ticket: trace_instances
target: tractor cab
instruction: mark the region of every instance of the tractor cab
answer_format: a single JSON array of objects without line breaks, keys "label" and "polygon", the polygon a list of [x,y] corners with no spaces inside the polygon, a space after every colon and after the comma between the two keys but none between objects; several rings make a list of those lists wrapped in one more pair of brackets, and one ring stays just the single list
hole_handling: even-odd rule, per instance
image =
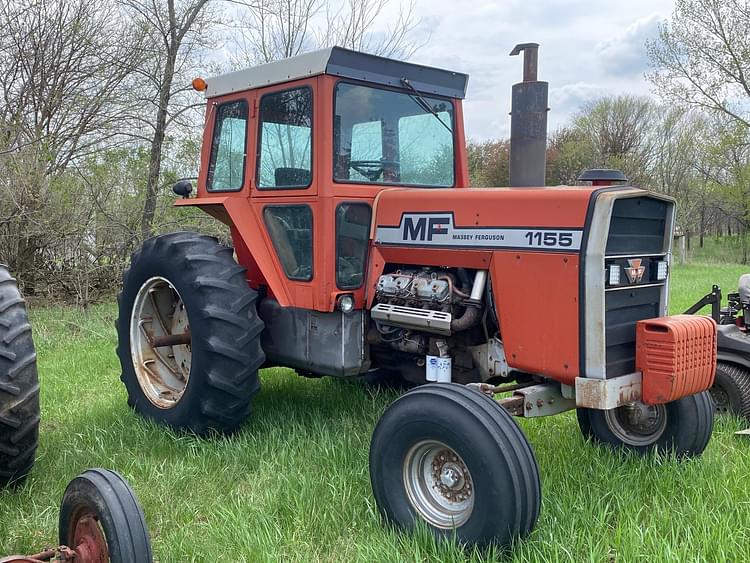
[{"label": "tractor cab", "polygon": [[[280,304],[331,312],[343,293],[361,307],[373,203],[378,193],[386,188],[452,188],[469,186],[461,106],[468,78],[465,74],[426,67],[335,47],[193,83],[207,96],[206,124],[196,198],[179,200],[178,205],[197,205],[230,225],[235,246],[253,287],[267,287]],[[248,242],[269,248],[258,264],[258,252],[247,251]],[[243,211],[243,221],[226,213],[227,204]]]}]

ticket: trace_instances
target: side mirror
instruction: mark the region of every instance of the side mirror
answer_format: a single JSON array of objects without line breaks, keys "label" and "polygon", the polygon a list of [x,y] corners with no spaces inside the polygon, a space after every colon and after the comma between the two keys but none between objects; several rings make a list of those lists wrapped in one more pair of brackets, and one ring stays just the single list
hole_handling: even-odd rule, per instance
[{"label": "side mirror", "polygon": [[190,194],[192,191],[192,182],[188,179],[181,179],[174,184],[172,188],[175,194],[184,198],[189,198]]}]

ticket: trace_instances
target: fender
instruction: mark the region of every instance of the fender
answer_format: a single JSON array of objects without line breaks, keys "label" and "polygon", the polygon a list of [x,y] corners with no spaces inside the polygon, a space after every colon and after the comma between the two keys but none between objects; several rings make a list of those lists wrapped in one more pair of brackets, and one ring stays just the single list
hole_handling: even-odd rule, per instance
[{"label": "fender", "polygon": [[261,284],[266,284],[270,293],[282,307],[293,305],[285,282],[281,277],[274,261],[272,249],[265,237],[265,228],[258,220],[248,199],[243,197],[225,196],[223,197],[202,197],[198,199],[185,199],[176,201],[173,205],[181,207],[197,207],[230,227],[239,263],[248,269],[248,282],[255,287]]},{"label": "fender", "polygon": [[723,361],[729,363],[733,363],[744,367],[750,370],[750,359],[737,354],[719,351],[717,354],[717,361]]}]

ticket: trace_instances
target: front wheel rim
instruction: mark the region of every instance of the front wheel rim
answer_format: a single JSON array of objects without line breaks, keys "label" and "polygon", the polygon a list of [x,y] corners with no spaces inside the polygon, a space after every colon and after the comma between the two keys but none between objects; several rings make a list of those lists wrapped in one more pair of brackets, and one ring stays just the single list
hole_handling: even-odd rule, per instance
[{"label": "front wheel rim", "polygon": [[474,485],[470,472],[462,459],[452,448],[441,442],[434,440],[424,440],[411,447],[404,460],[403,469],[403,481],[408,498],[412,506],[422,518],[430,524],[441,529],[452,529],[460,527],[467,522],[472,513],[474,505]]},{"label": "front wheel rim", "polygon": [[[165,278],[156,275],[143,283],[136,296],[133,307],[130,324],[130,337],[131,357],[137,380],[146,398],[155,406],[162,409],[169,409],[177,404],[186,390],[189,378],[192,358],[189,320],[185,305],[180,294],[171,282]],[[160,338],[184,336],[185,343],[155,346]]]},{"label": "front wheel rim", "polygon": [[605,418],[610,429],[616,437],[626,444],[634,446],[649,446],[655,443],[662,435],[666,429],[667,423],[667,413],[665,404],[649,405],[639,402],[604,411]]}]

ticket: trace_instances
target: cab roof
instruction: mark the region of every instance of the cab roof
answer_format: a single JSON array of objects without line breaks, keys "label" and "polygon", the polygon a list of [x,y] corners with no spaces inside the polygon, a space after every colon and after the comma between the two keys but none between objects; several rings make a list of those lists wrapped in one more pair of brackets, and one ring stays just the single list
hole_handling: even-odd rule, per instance
[{"label": "cab roof", "polygon": [[218,76],[207,80],[206,97],[210,98],[250,89],[287,82],[312,76],[325,74],[360,80],[382,85],[403,88],[402,79],[407,79],[414,88],[421,93],[432,94],[461,99],[465,97],[468,75],[461,73],[410,63],[337,47],[332,47]]}]

